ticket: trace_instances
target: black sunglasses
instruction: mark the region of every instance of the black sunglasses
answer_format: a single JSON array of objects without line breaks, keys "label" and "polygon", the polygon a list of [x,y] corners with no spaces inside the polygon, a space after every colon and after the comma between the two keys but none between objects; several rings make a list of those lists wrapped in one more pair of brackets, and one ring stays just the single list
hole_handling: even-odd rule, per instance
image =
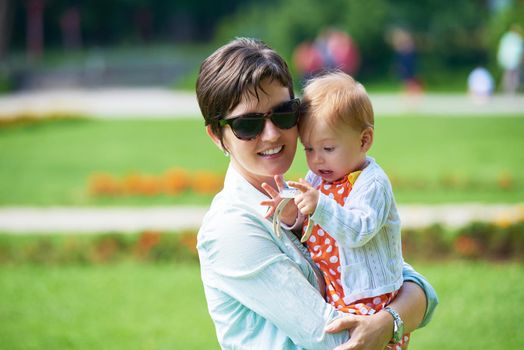
[{"label": "black sunglasses", "polygon": [[271,110],[265,113],[248,113],[226,119],[220,119],[219,122],[220,126],[230,125],[231,128],[234,134],[238,139],[245,140],[252,140],[259,136],[263,131],[265,124],[265,119],[269,118],[274,125],[281,129],[289,129],[297,125],[298,119],[298,110],[300,103],[300,99],[296,98],[278,105]]}]

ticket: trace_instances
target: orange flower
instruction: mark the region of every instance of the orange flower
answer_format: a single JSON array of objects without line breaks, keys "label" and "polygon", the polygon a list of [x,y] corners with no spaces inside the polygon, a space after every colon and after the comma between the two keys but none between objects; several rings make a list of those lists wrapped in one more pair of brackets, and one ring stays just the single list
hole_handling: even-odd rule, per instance
[{"label": "orange flower", "polygon": [[467,236],[460,236],[455,240],[454,245],[455,251],[460,255],[464,257],[473,258],[481,256],[481,248],[479,242],[471,237]]},{"label": "orange flower", "polygon": [[140,236],[138,241],[136,247],[135,251],[138,256],[143,258],[148,256],[151,249],[159,244],[161,237],[161,233],[157,231],[144,231]]},{"label": "orange flower", "polygon": [[123,182],[124,193],[131,195],[141,194],[142,178],[140,174],[134,173],[135,174],[130,174],[124,177]]},{"label": "orange flower", "polygon": [[181,232],[180,241],[179,239],[180,244],[187,248],[190,252],[196,256],[198,254],[196,246],[197,244],[197,236],[195,232],[183,232],[182,234]]},{"label": "orange flower", "polygon": [[162,179],[164,192],[168,194],[177,194],[185,190],[190,184],[190,177],[186,170],[180,169],[171,169],[165,173]]},{"label": "orange flower", "polygon": [[193,178],[192,187],[194,191],[200,194],[214,194],[221,190],[223,185],[223,177],[214,173],[210,172],[205,172],[201,171],[196,173]]},{"label": "orange flower", "polygon": [[144,175],[134,173],[136,174],[131,174],[125,177],[123,181],[123,186],[125,190],[125,193],[132,195],[155,195],[159,193],[161,188],[161,184],[157,177],[150,175]]},{"label": "orange flower", "polygon": [[89,184],[89,190],[90,194],[95,195],[113,195],[121,193],[121,187],[117,180],[111,175],[107,174],[99,173],[100,174],[95,174],[90,177]]},{"label": "orange flower", "polygon": [[148,196],[156,195],[160,192],[161,188],[161,183],[157,177],[150,175],[143,175],[141,180],[140,193],[144,195],[150,195]]}]

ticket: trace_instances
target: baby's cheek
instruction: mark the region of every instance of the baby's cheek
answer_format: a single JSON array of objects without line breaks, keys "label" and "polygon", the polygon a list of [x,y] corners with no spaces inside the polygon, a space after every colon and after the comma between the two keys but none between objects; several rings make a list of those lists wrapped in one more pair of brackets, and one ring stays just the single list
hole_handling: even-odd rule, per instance
[{"label": "baby's cheek", "polygon": [[312,162],[312,158],[311,154],[307,153],[306,154],[306,160],[309,168],[311,169],[313,168],[312,165],[313,165]]}]

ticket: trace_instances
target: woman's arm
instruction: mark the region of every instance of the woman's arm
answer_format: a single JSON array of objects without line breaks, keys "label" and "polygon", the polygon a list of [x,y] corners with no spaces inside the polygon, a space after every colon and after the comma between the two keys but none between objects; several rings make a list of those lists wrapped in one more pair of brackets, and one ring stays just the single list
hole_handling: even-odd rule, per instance
[{"label": "woman's arm", "polygon": [[[338,319],[331,323],[325,330],[330,333],[337,332],[344,330],[349,330],[351,337],[349,341],[335,348],[337,350],[355,349],[366,350],[383,350],[392,338],[393,334],[393,318],[387,311],[381,311],[371,316],[361,316],[349,315]],[[417,284],[410,282],[405,282],[401,288],[398,295],[389,306],[398,312],[404,323],[404,329],[406,333],[413,331],[417,328],[424,316],[426,308],[426,300],[424,292]]]}]

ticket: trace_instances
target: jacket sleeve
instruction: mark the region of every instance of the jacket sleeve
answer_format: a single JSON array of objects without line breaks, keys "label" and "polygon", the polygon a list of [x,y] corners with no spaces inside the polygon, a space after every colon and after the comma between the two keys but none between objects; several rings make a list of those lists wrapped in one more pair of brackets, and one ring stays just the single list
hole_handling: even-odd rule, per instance
[{"label": "jacket sleeve", "polygon": [[424,317],[419,327],[420,329],[429,323],[439,302],[438,297],[435,290],[432,286],[421,274],[414,270],[412,266],[404,262],[403,271],[403,276],[404,282],[413,282],[420,286],[423,290],[426,296],[427,303],[426,310]]},{"label": "jacket sleeve", "polygon": [[347,248],[354,248],[363,246],[378,233],[387,220],[392,201],[392,197],[386,189],[384,185],[377,181],[371,181],[357,193],[352,192],[348,200],[344,206],[339,205],[335,200],[321,193],[319,199],[316,209],[311,218],[316,224],[318,224],[334,238],[340,246]]}]

